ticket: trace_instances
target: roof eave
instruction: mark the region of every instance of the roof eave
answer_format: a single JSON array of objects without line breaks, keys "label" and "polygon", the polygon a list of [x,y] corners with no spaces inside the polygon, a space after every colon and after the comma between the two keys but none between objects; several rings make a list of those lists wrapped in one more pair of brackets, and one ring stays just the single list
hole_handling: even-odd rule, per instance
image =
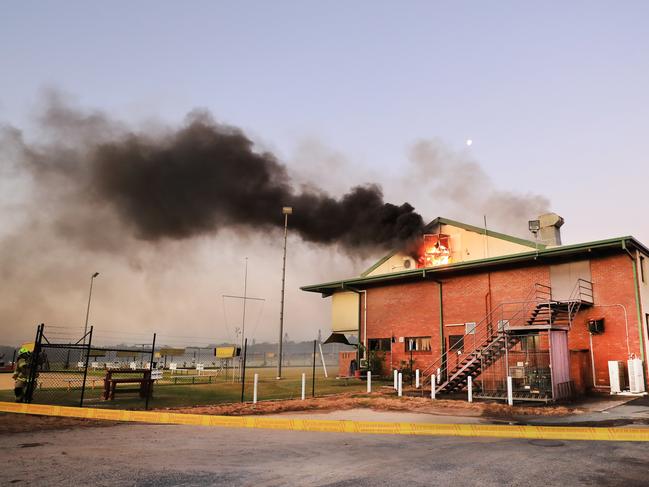
[{"label": "roof eave", "polygon": [[512,254],[490,258],[433,267],[403,271],[394,273],[360,277],[301,287],[302,291],[323,293],[323,297],[329,296],[338,290],[343,290],[347,287],[354,286],[361,286],[378,282],[382,282],[420,277],[424,278],[428,275],[465,270],[474,268],[516,263],[566,255],[586,253],[596,249],[622,247],[629,243],[649,255],[649,249],[632,236],[626,236],[617,238],[571,245],[554,247],[516,254]]}]

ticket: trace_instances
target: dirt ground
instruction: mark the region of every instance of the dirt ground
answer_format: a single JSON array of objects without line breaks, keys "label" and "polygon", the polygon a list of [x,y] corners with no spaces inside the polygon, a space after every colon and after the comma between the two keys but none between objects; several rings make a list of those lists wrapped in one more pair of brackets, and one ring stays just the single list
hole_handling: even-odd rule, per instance
[{"label": "dirt ground", "polygon": [[119,422],[57,417],[41,416],[22,414],[0,413],[0,435],[35,432],[40,431],[57,430],[90,427],[113,426]]},{"label": "dirt ground", "polygon": [[475,402],[471,403],[458,400],[437,400],[433,401],[429,398],[419,397],[395,397],[392,393],[367,395],[355,393],[333,395],[332,397],[310,398],[303,400],[264,401],[256,404],[248,403],[236,403],[208,406],[201,406],[186,408],[173,408],[174,411],[199,414],[230,415],[236,416],[241,415],[274,414],[285,412],[302,411],[317,411],[344,410],[366,408],[378,411],[392,411],[415,412],[439,415],[446,415],[476,417],[511,418],[519,416],[560,416],[580,414],[582,409],[558,405],[538,406],[523,405],[511,407],[502,403]]},{"label": "dirt ground", "polygon": [[15,383],[12,377],[12,374],[8,373],[4,373],[0,374],[0,390],[12,390],[14,387],[14,383]]},{"label": "dirt ground", "polygon": [[[513,420],[517,417],[533,416],[538,417],[560,417],[585,413],[585,408],[570,407],[559,405],[536,406],[526,405],[516,405],[512,407],[502,403],[477,402],[469,403],[465,401],[442,399],[433,401],[428,398],[418,397],[397,397],[389,393],[384,394],[376,393],[371,396],[355,393],[348,393],[333,396],[314,398],[303,400],[287,400],[265,401],[256,404],[248,403],[234,403],[184,408],[165,409],[184,413],[239,416],[246,415],[269,415],[290,412],[312,412],[345,411],[363,409],[409,413],[423,413],[433,416],[449,416],[501,420]],[[43,430],[53,430],[86,427],[115,425],[116,422],[18,414],[0,413],[0,435]]]}]

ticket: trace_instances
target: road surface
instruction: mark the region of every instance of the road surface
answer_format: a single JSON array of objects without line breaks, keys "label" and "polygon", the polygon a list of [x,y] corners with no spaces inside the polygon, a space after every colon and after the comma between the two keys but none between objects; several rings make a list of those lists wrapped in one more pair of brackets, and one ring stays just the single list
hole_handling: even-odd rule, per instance
[{"label": "road surface", "polygon": [[633,486],[648,485],[649,467],[646,443],[555,441],[444,437],[421,437],[301,432],[166,425],[120,424],[112,427],[92,427],[0,435],[0,484],[43,485],[154,486],[337,486],[456,486],[536,486],[615,485]]}]

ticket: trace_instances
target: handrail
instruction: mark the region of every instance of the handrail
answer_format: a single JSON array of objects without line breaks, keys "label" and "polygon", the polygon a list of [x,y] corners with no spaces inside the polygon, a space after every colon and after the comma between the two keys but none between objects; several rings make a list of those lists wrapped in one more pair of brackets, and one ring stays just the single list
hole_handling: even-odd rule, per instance
[{"label": "handrail", "polygon": [[568,317],[570,326],[572,326],[572,321],[575,315],[577,314],[583,303],[593,304],[594,300],[593,283],[582,278],[578,278],[569,297],[568,310]]},{"label": "handrail", "polygon": [[[444,381],[450,380],[449,375],[452,371],[456,371],[466,359],[472,355],[478,356],[496,343],[496,338],[505,335],[505,329],[520,321],[526,324],[537,315],[532,315],[533,309],[539,309],[539,305],[547,306],[548,310],[555,304],[563,302],[568,305],[568,318],[571,326],[573,318],[579,310],[582,303],[593,303],[593,282],[578,278],[567,302],[553,299],[551,287],[540,283],[535,283],[523,302],[519,301],[502,302],[481,320],[473,326],[471,333],[464,333],[462,340],[457,342],[447,350],[435,361],[423,370],[423,385],[430,379],[434,370],[443,369],[445,376]],[[552,325],[553,315],[551,311],[547,317]],[[458,356],[454,364],[450,366],[451,357]],[[494,329],[494,323],[498,323]],[[459,355],[463,356],[461,361]]]},{"label": "handrail", "polygon": [[[436,369],[442,369],[445,363],[448,367],[449,358],[455,355],[469,356],[476,353],[500,334],[504,332],[505,326],[511,326],[511,322],[521,318],[526,319],[531,311],[541,302],[551,302],[551,288],[546,285],[535,283],[524,301],[502,302],[474,326],[471,333],[464,333],[462,340],[450,347],[435,361],[423,370],[422,375],[424,385]],[[474,346],[468,351],[464,351],[472,341]],[[508,309],[513,305],[517,306],[514,310]],[[494,331],[494,321],[497,325]]]}]

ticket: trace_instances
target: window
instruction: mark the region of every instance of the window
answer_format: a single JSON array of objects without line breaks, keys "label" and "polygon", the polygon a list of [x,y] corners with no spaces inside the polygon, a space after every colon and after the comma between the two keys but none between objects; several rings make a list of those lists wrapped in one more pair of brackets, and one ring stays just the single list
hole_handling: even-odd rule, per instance
[{"label": "window", "polygon": [[406,347],[406,351],[431,351],[431,337],[407,337],[405,341]]},{"label": "window", "polygon": [[645,280],[645,267],[644,262],[645,264],[645,258],[644,256],[640,256],[640,264],[639,262],[641,280],[644,284]]},{"label": "window", "polygon": [[465,334],[475,334],[477,324],[474,322],[469,322],[465,323]]},{"label": "window", "polygon": [[464,346],[464,335],[449,335],[449,346],[448,353],[462,353]]},{"label": "window", "polygon": [[368,341],[368,351],[391,351],[391,338],[369,338]]}]

